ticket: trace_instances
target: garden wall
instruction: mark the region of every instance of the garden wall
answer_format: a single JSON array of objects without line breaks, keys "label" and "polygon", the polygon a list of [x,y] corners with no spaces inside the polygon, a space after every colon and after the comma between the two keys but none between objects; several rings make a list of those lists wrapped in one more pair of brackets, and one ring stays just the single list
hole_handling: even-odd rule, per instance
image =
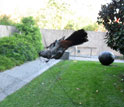
[{"label": "garden wall", "polygon": [[[113,52],[116,56],[122,56],[121,54],[109,48],[106,44],[104,39],[105,37],[106,32],[105,34],[105,32],[101,32],[87,31],[88,35],[88,37],[89,41],[81,45],[79,45],[69,49],[69,51],[70,51],[72,55],[81,56],[98,56],[101,52],[105,51],[109,51]],[[43,40],[43,44],[46,46],[47,46],[51,43],[57,39],[59,39],[63,37],[64,35],[66,39],[66,37],[67,37],[75,31],[71,30],[55,30],[41,29],[41,30],[43,37],[42,36]]]},{"label": "garden wall", "polygon": [[[108,47],[107,46],[104,39],[105,35],[105,32],[101,32],[87,31],[88,35],[88,37],[89,41],[81,45],[76,46],[69,49],[68,51],[72,52],[71,53],[71,55],[82,56],[98,56],[101,52],[105,51],[109,51],[113,52],[116,56],[123,56],[117,52],[113,50]],[[42,37],[43,35],[42,39],[44,46],[47,46],[51,43],[57,39],[59,39],[63,37],[64,35],[66,39],[66,37],[70,36],[69,35],[75,31],[71,30],[55,30],[41,29]],[[15,32],[17,32],[16,28],[12,26],[8,26],[0,25],[0,37],[9,36],[10,36]]]},{"label": "garden wall", "polygon": [[12,26],[10,26],[0,25],[0,37],[10,36],[15,32],[17,32],[16,28]]}]

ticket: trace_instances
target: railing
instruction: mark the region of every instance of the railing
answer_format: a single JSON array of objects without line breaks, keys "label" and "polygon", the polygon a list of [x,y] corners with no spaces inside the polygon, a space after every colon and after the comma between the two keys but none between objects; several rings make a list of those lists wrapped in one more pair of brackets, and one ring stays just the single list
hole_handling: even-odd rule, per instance
[{"label": "railing", "polygon": [[[72,48],[68,49],[68,53],[69,52],[71,53],[69,54],[74,53],[74,56],[78,56],[79,55],[77,54],[82,52],[82,50],[85,51],[87,49],[89,49],[89,53],[88,51],[89,55],[87,54],[86,56],[92,57],[93,55],[93,50],[98,49],[95,47],[85,47],[73,46],[75,47],[70,47]],[[79,51],[80,51],[80,52],[79,53]]]}]

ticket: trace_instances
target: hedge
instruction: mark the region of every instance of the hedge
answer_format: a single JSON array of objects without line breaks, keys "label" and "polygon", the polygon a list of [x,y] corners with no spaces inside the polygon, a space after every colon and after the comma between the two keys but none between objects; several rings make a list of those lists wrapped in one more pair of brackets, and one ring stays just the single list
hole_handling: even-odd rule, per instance
[{"label": "hedge", "polygon": [[19,65],[25,63],[26,61],[30,61],[34,60],[38,57],[38,53],[43,47],[41,40],[41,35],[40,30],[35,24],[35,22],[32,17],[26,17],[22,19],[21,23],[17,24],[16,27],[18,31],[18,33],[15,33],[13,36],[0,38],[0,71],[1,71],[12,68],[13,67],[17,65]]}]

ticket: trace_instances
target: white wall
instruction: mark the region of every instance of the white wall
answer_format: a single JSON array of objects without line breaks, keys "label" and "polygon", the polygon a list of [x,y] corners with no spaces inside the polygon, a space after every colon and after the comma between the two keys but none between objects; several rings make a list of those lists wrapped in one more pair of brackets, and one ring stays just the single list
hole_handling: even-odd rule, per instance
[{"label": "white wall", "polygon": [[[86,55],[90,56],[92,53],[92,56],[98,56],[101,52],[105,51],[109,51],[113,52],[116,56],[122,56],[121,54],[111,49],[106,45],[105,41],[104,37],[105,39],[105,34],[106,34],[105,32],[101,32],[87,31],[88,35],[88,37],[89,41],[81,45],[79,45],[75,48],[69,50],[73,51],[75,49],[77,50],[76,53],[75,52],[71,54],[75,54],[78,56],[86,56],[84,55],[88,56]],[[59,39],[63,37],[63,36],[67,37],[75,31],[71,30],[55,30],[41,29],[42,37],[43,35],[42,40],[45,46],[47,46],[51,43],[55,41],[57,39]],[[91,50],[92,48],[92,52],[91,54]],[[80,53],[77,52],[80,51]]]},{"label": "white wall", "polygon": [[0,37],[10,36],[15,32],[17,32],[16,28],[12,26],[10,26],[0,25]]}]

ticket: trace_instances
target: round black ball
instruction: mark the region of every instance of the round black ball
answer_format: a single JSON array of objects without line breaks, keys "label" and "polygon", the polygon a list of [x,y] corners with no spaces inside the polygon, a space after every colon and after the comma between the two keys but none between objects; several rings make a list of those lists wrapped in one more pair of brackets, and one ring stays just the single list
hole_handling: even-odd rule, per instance
[{"label": "round black ball", "polygon": [[99,56],[98,58],[101,64],[104,65],[108,66],[108,65],[112,64],[115,58],[114,54],[110,52],[102,52]]}]

